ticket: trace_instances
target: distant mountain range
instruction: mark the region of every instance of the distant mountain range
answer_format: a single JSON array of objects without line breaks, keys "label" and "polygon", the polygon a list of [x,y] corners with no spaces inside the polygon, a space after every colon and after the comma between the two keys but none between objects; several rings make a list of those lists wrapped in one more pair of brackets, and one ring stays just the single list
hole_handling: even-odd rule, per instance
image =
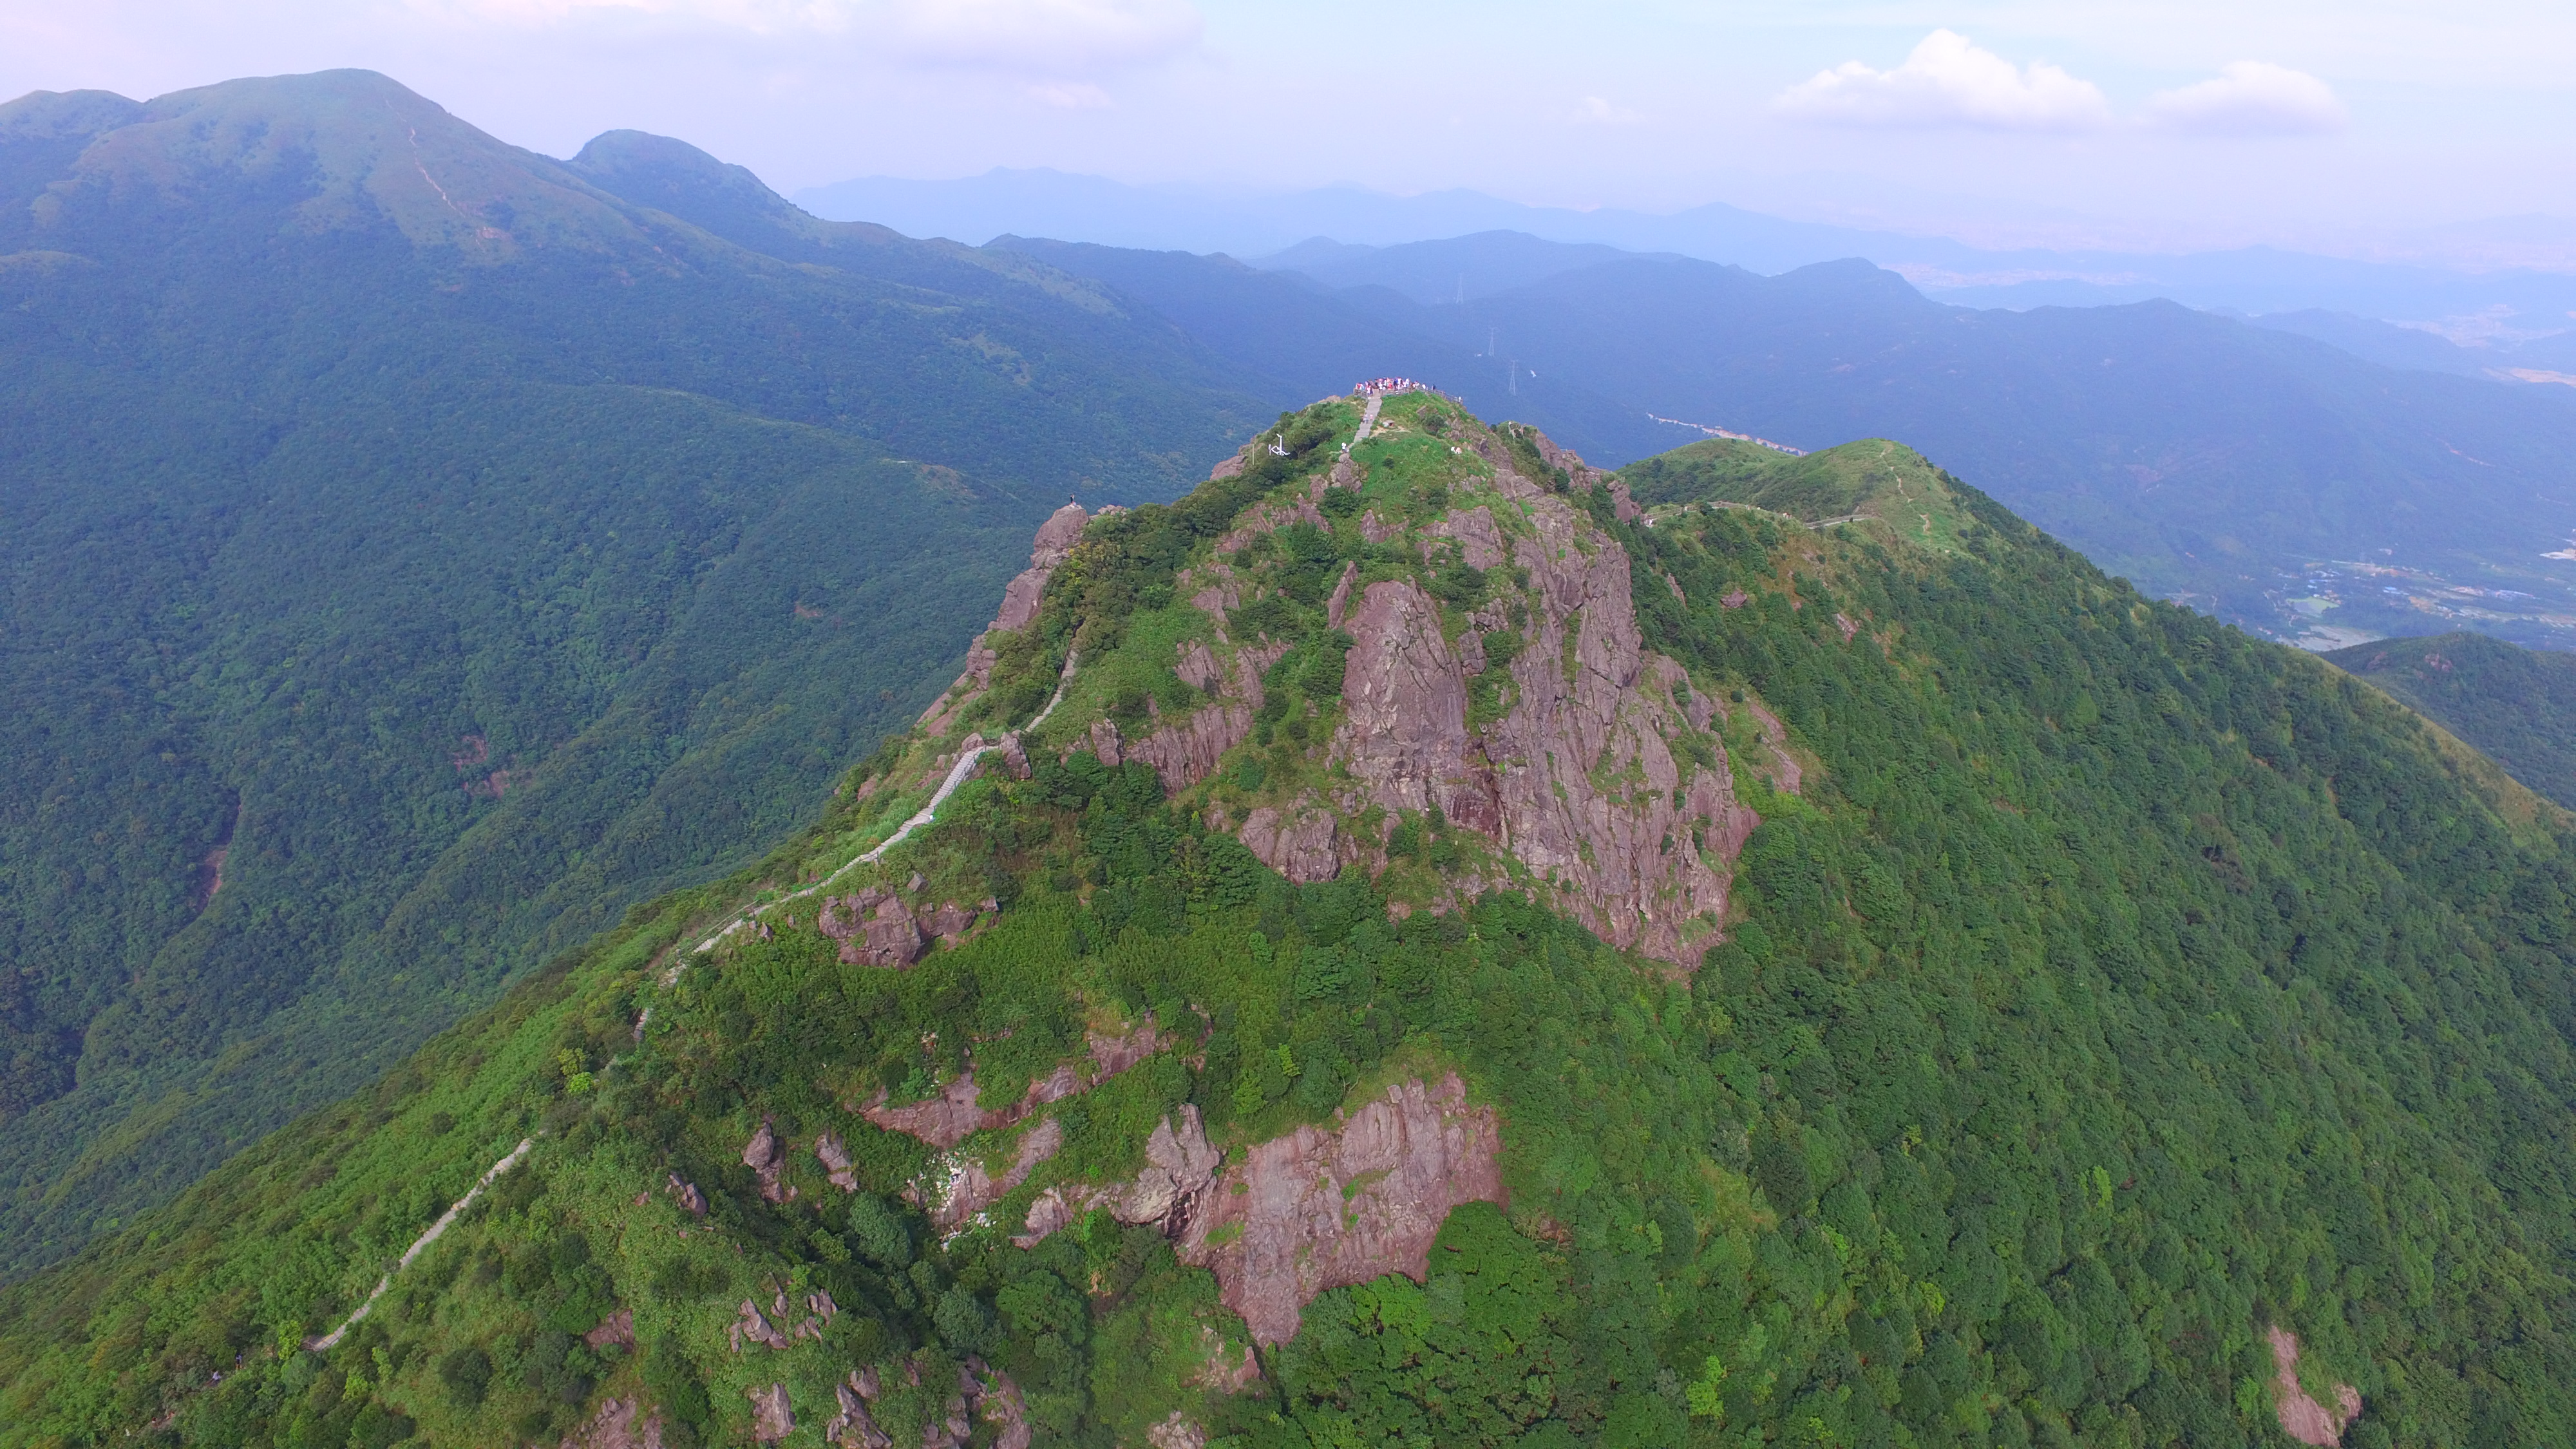
[{"label": "distant mountain range", "polygon": [[[1220,252],[1247,259],[1269,258],[1315,238],[1376,248],[1491,231],[1515,231],[1546,240],[1677,254],[1773,274],[1820,262],[1860,257],[1899,272],[1937,299],[1981,307],[2107,304],[2160,298],[2254,314],[2321,308],[2386,320],[2446,324],[2463,336],[2545,334],[2576,328],[2576,275],[2511,267],[2469,271],[2425,265],[2354,261],[2259,247],[2186,255],[2109,251],[1987,250],[1946,238],[1788,220],[1718,203],[1670,214],[1533,207],[1462,189],[1398,197],[1351,187],[1228,196],[1184,187],[1144,187],[1048,169],[997,170],[942,182],[869,177],[796,192],[793,199],[820,217],[878,222],[905,233],[979,243],[1007,232],[1149,250]],[[1441,299],[1457,300],[1455,278],[1426,277]]]},{"label": "distant mountain range", "polygon": [[2576,388],[2497,381],[2472,353],[2426,334],[2342,314],[2295,313],[2262,326],[2161,301],[2089,308],[1963,309],[1928,299],[1899,275],[1853,260],[1768,276],[1676,255],[1645,256],[1490,234],[1384,248],[1309,244],[1287,255],[1301,270],[1266,271],[1227,258],[1004,237],[991,244],[1091,279],[1168,317],[1203,346],[1288,396],[1319,396],[1358,376],[1403,370],[1487,410],[1537,424],[1599,464],[1618,465],[1722,428],[1814,450],[1865,437],[1901,437],[2139,585],[2275,637],[2327,647],[2383,635],[2466,626],[2536,645],[2576,646],[2576,560],[2567,559],[2576,513],[2565,462],[2576,455]]}]

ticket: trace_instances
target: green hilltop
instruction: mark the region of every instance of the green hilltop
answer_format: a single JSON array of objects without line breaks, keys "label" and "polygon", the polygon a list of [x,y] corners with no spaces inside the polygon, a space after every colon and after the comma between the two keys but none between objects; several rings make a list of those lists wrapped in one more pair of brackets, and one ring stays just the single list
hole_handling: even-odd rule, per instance
[{"label": "green hilltop", "polygon": [[[2572,1431],[2569,988],[2576,858],[2561,820],[2375,691],[2320,663],[2140,595],[1890,443],[1778,463],[1704,445],[1617,477],[1431,395],[1385,399],[1364,441],[1360,398],[1286,414],[1186,499],[1058,524],[1033,595],[926,717],[845,778],[820,819],[753,869],[643,905],[341,1105],[307,1116],[74,1258],[0,1295],[0,1444],[621,1442],[910,1444],[2155,1445],[2566,1443]],[[1611,728],[1597,757],[1545,759],[1518,730],[1596,689]],[[1665,835],[1542,837],[1549,790]],[[1628,869],[1665,871],[1648,916],[1601,912]],[[1465,741],[1425,808],[1402,803],[1424,751]],[[497,1164],[508,1164],[431,1245],[406,1249]],[[927,825],[901,828],[984,748]],[[1359,1224],[1421,1256],[1355,1247]]]},{"label": "green hilltop", "polygon": [[2562,653],[2531,650],[2484,635],[2456,632],[2433,636],[2385,639],[2331,652],[2322,656],[2422,713],[2502,765],[2512,776],[2561,806],[2576,808],[2576,739],[2568,731],[2576,715],[2576,659]]},{"label": "green hilltop", "polygon": [[1866,439],[1799,456],[1740,439],[1714,438],[1628,465],[1619,472],[1640,504],[1685,507],[1695,503],[1727,503],[1757,507],[1821,527],[1874,519],[1913,544],[1939,552],[1956,552],[1965,518],[1953,480],[1909,447],[1882,439]]}]

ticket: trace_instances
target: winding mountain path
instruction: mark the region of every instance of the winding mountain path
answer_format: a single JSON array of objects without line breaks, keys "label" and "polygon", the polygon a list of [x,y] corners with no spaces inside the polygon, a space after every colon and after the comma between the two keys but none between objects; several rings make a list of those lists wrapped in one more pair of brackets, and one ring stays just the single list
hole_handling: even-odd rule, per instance
[{"label": "winding mountain path", "polygon": [[494,1181],[524,1160],[532,1147],[532,1139],[522,1139],[511,1152],[492,1166],[463,1197],[458,1200],[413,1242],[393,1267],[382,1278],[365,1300],[329,1333],[306,1340],[305,1348],[324,1353],[336,1346],[351,1329],[369,1315],[376,1300],[387,1291],[393,1278],[433,1244]]},{"label": "winding mountain path", "polygon": [[1025,725],[991,744],[963,751],[929,801],[882,842],[844,864],[822,880],[770,902],[746,908],[736,919],[697,945],[696,953],[707,953],[727,937],[778,907],[823,891],[854,868],[877,861],[921,827],[930,823],[939,807],[976,772],[984,755],[1006,748],[1045,721],[1061,701],[1078,667],[1078,651],[1070,651],[1055,691],[1045,707]]}]

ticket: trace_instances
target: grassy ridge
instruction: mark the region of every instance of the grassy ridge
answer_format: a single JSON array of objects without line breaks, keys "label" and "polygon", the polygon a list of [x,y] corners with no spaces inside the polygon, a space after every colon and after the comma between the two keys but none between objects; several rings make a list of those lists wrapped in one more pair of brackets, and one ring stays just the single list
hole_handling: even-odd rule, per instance
[{"label": "grassy ridge", "polygon": [[2562,806],[2576,806],[2576,740],[2568,735],[2566,722],[2576,718],[2576,657],[2531,650],[2478,634],[2452,633],[2427,637],[2388,639],[2327,653],[2323,657],[2413,707],[2501,763],[2516,778]]}]

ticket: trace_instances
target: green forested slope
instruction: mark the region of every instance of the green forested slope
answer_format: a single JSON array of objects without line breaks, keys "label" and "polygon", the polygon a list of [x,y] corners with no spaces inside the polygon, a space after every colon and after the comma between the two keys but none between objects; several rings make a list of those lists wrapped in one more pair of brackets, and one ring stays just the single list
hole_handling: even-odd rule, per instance
[{"label": "green forested slope", "polygon": [[[794,902],[711,954],[691,948],[747,892],[828,870],[908,808],[954,739],[919,737],[879,756],[818,825],[755,873],[646,908],[351,1100],[260,1144],[167,1208],[0,1298],[1,1443],[118,1442],[135,1425],[192,1444],[489,1443],[562,1434],[611,1397],[662,1417],[667,1441],[749,1442],[771,1383],[811,1444],[857,1369],[893,1442],[918,1441],[965,1364],[992,1396],[1006,1374],[1040,1443],[1138,1443],[1180,1414],[1223,1444],[2276,1445],[2273,1327],[2299,1335],[2305,1391],[2359,1390],[2347,1445],[2568,1443],[2569,1344],[2572,844],[2546,807],[2445,749],[2413,715],[2314,660],[2140,597],[1934,469],[1895,468],[1910,493],[1931,484],[1956,532],[1927,549],[1889,520],[1814,531],[1776,512],[1669,502],[1630,522],[1515,435],[1443,434],[1509,445],[1627,551],[1645,635],[1729,714],[1713,740],[1761,824],[1743,846],[1730,934],[1690,973],[1617,953],[1510,889],[1442,913],[1385,909],[1477,858],[1472,832],[1434,817],[1389,821],[1390,870],[1294,887],[1165,797],[1151,770],[1033,748],[1034,777],[976,781],[882,870],[927,896],[991,893],[998,921],[906,971],[844,964]],[[1450,1069],[1499,1114],[1507,1204],[1451,1212],[1422,1285],[1397,1274],[1322,1294],[1239,1393],[1205,1371],[1236,1361],[1245,1328],[1159,1231],[1096,1212],[1027,1250],[1009,1239],[1033,1194],[1137,1173],[1153,1126],[1191,1106],[1228,1157]],[[1346,406],[1282,427],[1283,453],[1182,503],[1096,524],[1026,635],[1003,642],[996,708],[1012,715],[1068,648],[1141,693],[1102,707],[1146,715],[1176,567],[1331,457]],[[1310,762],[1306,738],[1337,716],[1323,589],[1347,560],[1383,578],[1421,575],[1424,554],[1369,520],[1438,523],[1459,463],[1415,434],[1367,454],[1360,500],[1233,558],[1264,587],[1258,626],[1296,648],[1271,675],[1284,702],[1192,800],[1221,803]],[[1182,1043],[945,1159],[852,1109],[924,1098],[972,1061],[988,1104],[1149,1017]],[[1062,1148],[988,1214],[943,1240],[905,1196],[975,1158],[1004,1164],[1044,1119]],[[296,1345],[342,1318],[422,1227],[523,1136],[532,1151],[331,1350]],[[727,1340],[750,1300],[785,1329],[825,1292],[838,1309],[776,1350]],[[1804,781],[1784,794],[1751,705],[1777,712]],[[791,1150],[767,1196],[743,1146],[765,1121]],[[826,1182],[811,1144],[844,1137],[856,1192]],[[636,1345],[580,1337],[622,1306]]]},{"label": "green forested slope", "polygon": [[[674,884],[735,868],[811,814],[838,773],[935,693],[1044,514],[1071,488],[1099,498],[1168,496],[1232,445],[1245,405],[1163,325],[1045,268],[803,219],[830,256],[782,258],[736,243],[480,133],[379,75],[350,72],[224,84],[140,104],[96,93],[28,96],[0,110],[0,782],[0,1276],[51,1260],[296,1114],[351,1090],[533,965]],[[622,186],[723,168],[673,142],[602,176]]]},{"label": "green forested slope", "polygon": [[2502,764],[2517,779],[2563,806],[2576,807],[2576,708],[2576,658],[2562,653],[2530,650],[2479,634],[2454,633],[2423,637],[2387,639],[2332,652],[2322,656],[2412,706]]}]

